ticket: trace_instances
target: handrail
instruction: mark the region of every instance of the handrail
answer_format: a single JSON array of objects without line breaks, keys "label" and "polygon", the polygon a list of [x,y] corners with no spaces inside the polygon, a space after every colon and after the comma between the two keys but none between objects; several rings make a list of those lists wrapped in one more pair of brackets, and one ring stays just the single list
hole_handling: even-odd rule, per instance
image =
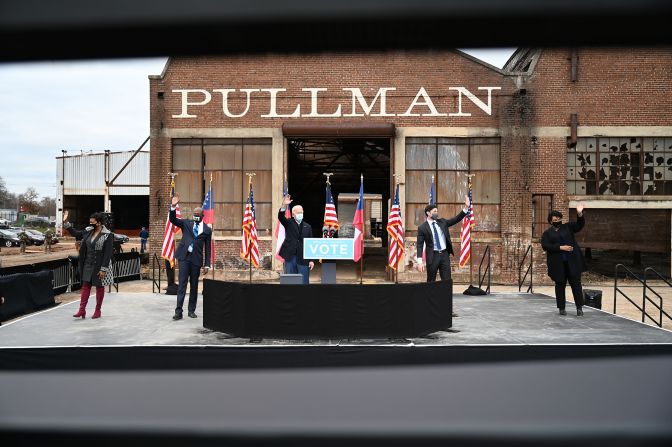
[{"label": "handrail", "polygon": [[[159,259],[156,253],[154,253],[152,261],[152,293],[161,293],[161,264]],[[156,272],[158,268],[158,282]]]},{"label": "handrail", "polygon": [[[642,321],[645,322],[645,316],[655,323],[656,321],[646,311],[644,307],[645,299],[643,299],[643,303],[641,307],[626,295],[623,291],[618,288],[618,274],[619,268],[621,268],[631,275],[631,276],[642,284],[645,289],[646,287],[645,282],[636,276],[634,272],[633,272],[622,264],[616,264],[615,268],[614,277],[614,290],[613,309],[613,313],[616,314],[616,305],[617,291],[641,312],[642,312]],[[649,299],[652,303],[654,302]]]},{"label": "handrail", "polygon": [[[645,316],[646,300],[650,301],[654,307],[655,307],[659,310],[658,322],[654,321],[659,327],[662,327],[663,319],[664,314],[670,321],[672,318],[663,308],[663,299],[661,295],[654,290],[651,286],[647,285],[648,273],[649,271],[654,273],[659,278],[663,280],[668,286],[672,287],[672,283],[651,267],[646,267],[644,270],[643,293],[643,302],[642,309],[643,307],[642,322],[645,322]],[[647,289],[654,293],[659,300],[659,304],[657,304],[647,296]]]},{"label": "handrail", "polygon": [[[533,252],[532,245],[529,245],[522,260],[519,265],[518,272],[518,281],[519,293],[521,290],[523,285],[529,272],[530,278],[530,284],[528,288],[526,293],[533,293]],[[530,256],[530,263],[524,275],[521,280],[522,267],[525,261],[529,252]]]},{"label": "handrail", "polygon": [[[491,253],[489,244],[487,245],[482,257],[481,261],[479,265],[478,273],[479,283],[478,287],[481,288],[485,280],[485,274],[487,273],[488,277],[488,281],[486,290],[486,294],[490,294],[491,286]],[[488,258],[486,269],[481,277],[481,269],[487,253],[487,260]]]}]

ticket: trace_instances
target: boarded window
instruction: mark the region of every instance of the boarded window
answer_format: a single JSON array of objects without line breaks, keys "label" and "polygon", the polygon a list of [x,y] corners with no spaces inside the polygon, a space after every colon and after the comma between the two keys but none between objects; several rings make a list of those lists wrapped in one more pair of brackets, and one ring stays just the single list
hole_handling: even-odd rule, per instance
[{"label": "boarded window", "polygon": [[548,214],[552,209],[552,195],[542,194],[533,194],[532,199],[533,211],[532,234],[533,238],[540,238],[548,226]]},{"label": "boarded window", "polygon": [[415,233],[417,226],[425,221],[424,208],[428,203],[432,177],[434,175],[436,192],[435,202],[442,216],[452,217],[463,208],[464,198],[468,190],[466,174],[473,174],[473,196],[476,219],[476,231],[500,232],[500,142],[499,138],[406,138],[406,174],[405,179],[407,228],[411,233]]},{"label": "boarded window", "polygon": [[253,178],[254,196],[257,213],[257,225],[260,236],[270,234],[272,226],[271,217],[271,178],[272,148],[270,139],[173,139],[173,169],[178,175],[176,179],[176,191],[181,195],[181,208],[184,216],[190,217],[194,208],[201,206],[211,178],[213,183],[214,207],[215,220],[214,225],[216,236],[239,236],[241,231],[243,207],[247,199],[248,192],[246,172],[252,172],[256,174]]},{"label": "boarded window", "polygon": [[599,137],[601,138],[579,138],[575,148],[567,148],[567,191],[569,195],[672,195],[672,138],[629,137],[619,138]]}]

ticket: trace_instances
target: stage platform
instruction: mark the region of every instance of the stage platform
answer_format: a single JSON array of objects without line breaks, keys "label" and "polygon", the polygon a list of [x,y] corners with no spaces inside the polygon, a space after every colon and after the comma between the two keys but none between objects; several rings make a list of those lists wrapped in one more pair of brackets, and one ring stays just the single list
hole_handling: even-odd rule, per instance
[{"label": "stage platform", "polygon": [[341,446],[545,446],[593,446],[668,445],[672,444],[672,333],[585,306],[583,317],[574,316],[570,303],[567,316],[558,316],[554,298],[542,295],[498,294],[487,296],[454,296],[453,330],[413,339],[302,340],[240,339],[203,329],[200,305],[197,319],[172,320],[175,297],[140,293],[114,293],[107,295],[101,320],[73,320],[78,303],[68,303],[0,326],[0,436],[6,446],[42,445],[55,442],[75,446],[137,444],[145,446]]},{"label": "stage platform", "polygon": [[[225,334],[202,328],[202,297],[199,297],[196,319],[186,317],[178,321],[172,321],[176,297],[149,293],[119,293],[107,294],[103,308],[103,318],[95,320],[71,318],[77,309],[78,302],[72,302],[14,320],[0,327],[0,348],[23,347],[178,346],[334,346],[357,345],[386,346],[461,346],[606,345],[672,344],[672,332],[613,315],[605,311],[584,307],[585,316],[577,317],[572,303],[568,303],[568,316],[558,316],[554,298],[538,294],[495,294],[484,296],[467,296],[458,294],[454,296],[454,309],[457,314],[450,332],[436,332],[426,337],[409,339],[372,339],[294,340],[233,338]],[[90,316],[94,306],[90,301],[88,311]]]}]

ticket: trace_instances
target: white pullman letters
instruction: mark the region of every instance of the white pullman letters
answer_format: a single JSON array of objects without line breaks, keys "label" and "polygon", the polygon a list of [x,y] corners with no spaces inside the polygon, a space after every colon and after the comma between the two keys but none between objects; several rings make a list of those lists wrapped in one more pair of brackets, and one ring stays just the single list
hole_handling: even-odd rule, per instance
[{"label": "white pullman letters", "polygon": [[[253,103],[257,106],[262,103],[262,110],[268,112],[260,114],[260,118],[327,118],[350,117],[390,117],[394,116],[409,117],[465,117],[472,116],[471,112],[464,111],[465,106],[464,97],[473,105],[487,115],[492,115],[492,92],[502,87],[478,87],[477,90],[487,92],[487,98],[480,98],[466,88],[461,86],[447,88],[457,93],[457,110],[449,110],[454,94],[441,92],[440,100],[433,99],[424,87],[419,88],[414,98],[409,102],[406,96],[395,98],[398,110],[389,110],[389,99],[398,88],[392,87],[380,87],[369,101],[358,87],[346,87],[335,93],[321,87],[302,88],[301,93],[288,91],[284,88],[230,88],[212,89],[212,92],[221,94],[221,110],[226,118],[242,118],[248,114]],[[207,89],[173,89],[172,93],[179,94],[180,113],[172,115],[173,118],[197,118],[199,111],[213,101],[213,95]],[[230,110],[231,101],[235,106],[235,113]],[[343,92],[349,94],[349,100],[345,101]],[[284,110],[278,110],[279,98]],[[302,104],[310,107],[302,111]],[[217,103],[219,96],[217,95],[213,105]],[[399,107],[401,99],[406,103]]]}]

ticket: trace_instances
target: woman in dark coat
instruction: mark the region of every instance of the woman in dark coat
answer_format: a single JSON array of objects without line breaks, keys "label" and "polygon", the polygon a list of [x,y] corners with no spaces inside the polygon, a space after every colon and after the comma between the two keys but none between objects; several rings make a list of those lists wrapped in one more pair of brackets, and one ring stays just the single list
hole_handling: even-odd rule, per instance
[{"label": "woman in dark coat", "polygon": [[567,281],[569,281],[577,311],[577,316],[583,316],[582,306],[584,302],[581,284],[581,272],[588,270],[580,248],[575,239],[574,234],[580,231],[586,223],[583,214],[584,205],[578,205],[577,210],[577,222],[562,224],[562,214],[558,211],[550,211],[548,217],[548,222],[552,226],[543,233],[541,241],[542,247],[547,253],[547,259],[548,275],[555,283],[556,302],[560,315],[566,315],[565,306],[565,289]]},{"label": "woman in dark coat", "polygon": [[90,225],[81,231],[73,228],[71,224],[64,222],[64,229],[77,238],[81,238],[78,267],[82,284],[79,311],[72,317],[79,318],[85,318],[86,312],[86,306],[88,302],[92,285],[96,287],[96,306],[92,318],[99,318],[101,314],[101,309],[104,296],[104,286],[112,283],[112,267],[113,235],[103,224],[104,217],[102,213],[95,213],[90,216]]}]

